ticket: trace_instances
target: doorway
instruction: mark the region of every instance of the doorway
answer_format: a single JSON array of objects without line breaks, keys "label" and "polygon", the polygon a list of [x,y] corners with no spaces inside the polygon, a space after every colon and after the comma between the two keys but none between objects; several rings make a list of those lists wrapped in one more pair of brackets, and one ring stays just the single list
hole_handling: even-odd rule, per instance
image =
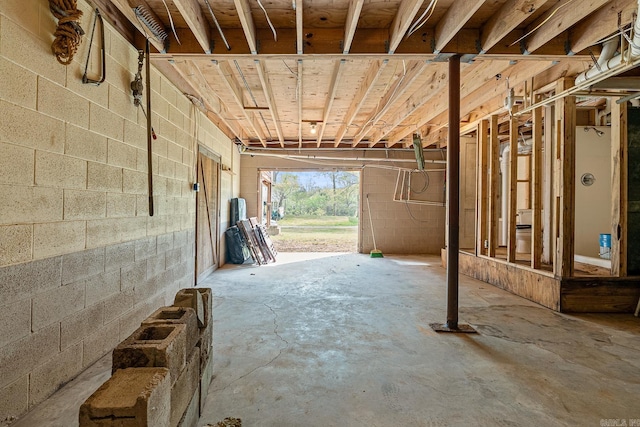
[{"label": "doorway", "polygon": [[205,278],[219,267],[220,259],[219,254],[220,244],[219,233],[220,221],[219,210],[220,202],[219,198],[220,192],[220,157],[203,147],[199,147],[197,166],[197,181],[199,185],[199,190],[196,194],[196,257],[195,270],[196,284]]}]

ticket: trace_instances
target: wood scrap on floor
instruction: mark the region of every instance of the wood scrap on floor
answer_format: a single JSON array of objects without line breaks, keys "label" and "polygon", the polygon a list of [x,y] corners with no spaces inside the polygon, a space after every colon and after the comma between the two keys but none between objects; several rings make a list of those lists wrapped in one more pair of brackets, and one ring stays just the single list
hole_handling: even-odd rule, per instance
[{"label": "wood scrap on floor", "polygon": [[240,418],[236,418],[228,417],[223,420],[215,424],[208,424],[204,427],[242,427],[242,422]]},{"label": "wood scrap on floor", "polygon": [[268,264],[266,263],[276,262],[276,258],[277,252],[269,236],[265,226],[259,223],[257,218],[253,217],[248,220],[240,220],[237,224],[248,246],[255,261],[259,265]]}]

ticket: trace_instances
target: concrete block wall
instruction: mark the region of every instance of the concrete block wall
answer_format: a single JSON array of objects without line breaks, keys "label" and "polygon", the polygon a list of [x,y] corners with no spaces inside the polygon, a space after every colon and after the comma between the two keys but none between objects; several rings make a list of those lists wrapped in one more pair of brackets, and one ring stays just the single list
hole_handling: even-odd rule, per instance
[{"label": "concrete block wall", "polygon": [[[359,234],[358,250],[362,253],[368,253],[374,248],[365,196],[369,194],[376,243],[379,249],[388,254],[439,254],[444,242],[446,213],[444,207],[410,204],[393,201],[398,171],[388,169],[391,165],[407,168],[415,168],[415,159],[413,151],[397,152],[367,152],[368,165],[384,165],[383,169],[372,166],[363,168],[360,177]],[[313,167],[309,163],[280,158],[242,155],[240,196],[247,200],[247,216],[257,216],[259,203],[259,175],[261,170],[287,170],[298,171],[323,169],[323,164]],[[429,185],[421,194],[425,181],[419,172],[412,176],[413,199],[436,201],[444,201],[444,172],[428,172]],[[331,156],[343,158],[353,156],[354,162],[342,162],[351,165],[362,164],[362,152],[351,153],[326,150],[312,153],[319,156]],[[407,159],[406,163],[375,162],[376,157],[385,158]],[[440,160],[444,157],[439,153],[426,152],[424,157],[428,160]],[[427,168],[444,169],[444,164],[428,164]],[[300,154],[295,151],[290,154]],[[361,159],[355,160],[356,155]]]},{"label": "concrete block wall", "polygon": [[[198,143],[221,155],[223,163],[239,171],[239,157],[232,142],[194,107],[188,99],[152,67],[152,123],[159,138],[153,142],[154,199],[155,215],[148,217],[146,123],[143,113],[133,106],[129,85],[137,69],[137,51],[107,23],[105,30],[107,80],[98,87],[81,83],[89,40],[86,36],[71,65],[61,66],[50,51],[56,24],[45,0],[1,0],[0,5],[0,213],[0,426],[26,412],[113,348],[138,327],[141,321],[160,306],[171,304],[178,289],[194,285],[195,197],[191,190]],[[228,172],[222,179],[222,201],[238,194],[238,178]],[[91,4],[78,0],[78,7],[84,11],[81,26],[89,32],[94,18]],[[90,72],[99,73],[98,64],[92,61]],[[98,57],[100,46],[94,45],[91,55]]]}]

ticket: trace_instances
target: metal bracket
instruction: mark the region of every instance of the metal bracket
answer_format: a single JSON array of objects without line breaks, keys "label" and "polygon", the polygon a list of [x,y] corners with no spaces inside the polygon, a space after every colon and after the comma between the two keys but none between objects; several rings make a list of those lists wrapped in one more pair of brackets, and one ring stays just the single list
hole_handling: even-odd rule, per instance
[{"label": "metal bracket", "polygon": [[474,328],[469,325],[463,324],[459,324],[454,327],[451,327],[447,324],[435,323],[431,323],[430,326],[435,332],[446,333],[459,333],[474,334],[478,333]]}]

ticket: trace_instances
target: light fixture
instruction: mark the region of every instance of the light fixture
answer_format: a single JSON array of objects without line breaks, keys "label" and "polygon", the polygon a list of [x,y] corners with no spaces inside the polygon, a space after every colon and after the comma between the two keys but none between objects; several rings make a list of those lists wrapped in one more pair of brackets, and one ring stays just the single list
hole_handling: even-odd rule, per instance
[{"label": "light fixture", "polygon": [[310,130],[311,134],[316,134],[316,130],[317,124],[316,122],[310,122]]}]

